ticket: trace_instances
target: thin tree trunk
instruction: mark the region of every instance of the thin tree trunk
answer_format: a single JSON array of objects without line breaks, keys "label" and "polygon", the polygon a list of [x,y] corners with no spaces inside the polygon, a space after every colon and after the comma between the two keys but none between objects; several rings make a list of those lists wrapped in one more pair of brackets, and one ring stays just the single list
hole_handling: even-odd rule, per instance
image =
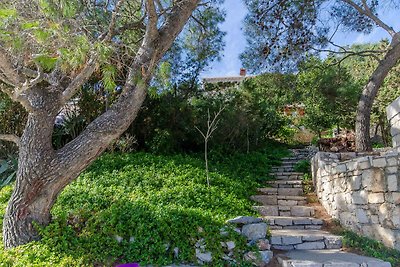
[{"label": "thin tree trunk", "polygon": [[356,120],[356,151],[372,151],[372,146],[370,138],[370,117],[373,103],[376,96],[378,92],[389,72],[397,63],[400,58],[400,33],[398,33],[393,38],[390,50],[388,51],[383,60],[380,61],[378,66],[373,73],[368,83],[364,88],[360,99],[358,105]]}]

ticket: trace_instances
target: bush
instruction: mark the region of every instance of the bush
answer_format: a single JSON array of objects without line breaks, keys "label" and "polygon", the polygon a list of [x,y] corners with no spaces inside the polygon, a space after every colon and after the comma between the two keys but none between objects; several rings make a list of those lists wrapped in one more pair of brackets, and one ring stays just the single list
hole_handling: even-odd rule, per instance
[{"label": "bush", "polygon": [[300,172],[306,174],[310,174],[311,170],[311,164],[309,160],[302,160],[298,162],[297,162],[295,166],[294,165],[294,169],[296,172]]},{"label": "bush", "polygon": [[[207,250],[211,251],[214,259],[213,266],[221,266],[222,262],[220,258],[223,252],[219,242],[231,240],[236,242],[235,258],[240,266],[247,266],[240,260],[241,251],[249,249],[244,239],[232,230],[228,229],[229,236],[221,236],[220,231],[227,219],[240,215],[255,215],[249,196],[254,193],[260,181],[267,180],[268,169],[288,152],[278,147],[272,147],[268,150],[244,155],[238,154],[229,157],[215,153],[210,163],[211,188],[207,187],[204,165],[201,155],[156,156],[146,153],[124,154],[106,154],[98,160],[74,182],[63,191],[52,210],[53,220],[49,226],[40,230],[43,239],[5,252],[0,244],[0,262],[5,266],[112,266],[116,263],[129,262],[138,262],[142,264],[165,265],[174,262],[196,262],[194,246],[198,240],[203,239]],[[11,193],[11,185],[0,190],[0,209],[4,210]],[[179,257],[174,256],[175,247],[179,248]],[[122,238],[120,244],[115,238]]]}]

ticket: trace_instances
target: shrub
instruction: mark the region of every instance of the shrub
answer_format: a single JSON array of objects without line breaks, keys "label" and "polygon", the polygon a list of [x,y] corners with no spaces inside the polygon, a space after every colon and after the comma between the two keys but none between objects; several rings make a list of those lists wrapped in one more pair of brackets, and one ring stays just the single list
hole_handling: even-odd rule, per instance
[{"label": "shrub", "polygon": [[[222,236],[220,232],[225,220],[240,215],[255,215],[249,197],[255,190],[261,180],[267,179],[266,174],[271,166],[287,153],[283,149],[272,147],[268,150],[244,155],[238,154],[229,157],[215,153],[210,163],[211,188],[207,187],[205,171],[201,155],[193,155],[157,156],[146,153],[124,154],[106,154],[98,160],[74,182],[63,191],[52,210],[53,220],[49,226],[40,230],[43,239],[5,252],[0,244],[0,262],[5,266],[112,266],[117,263],[128,262],[138,262],[142,264],[165,265],[174,262],[196,262],[194,246],[198,240],[203,239],[207,250],[211,251],[214,259],[213,266],[222,266],[221,256],[223,252],[219,242],[232,240],[236,243],[235,258],[240,266],[246,266],[240,259],[241,251],[249,249],[244,239],[232,230],[228,228],[228,236]],[[0,191],[0,207],[3,212],[11,192],[11,186],[7,186]],[[179,248],[179,256],[175,258],[174,251],[175,247]],[[115,240],[122,238],[121,242]]]}]

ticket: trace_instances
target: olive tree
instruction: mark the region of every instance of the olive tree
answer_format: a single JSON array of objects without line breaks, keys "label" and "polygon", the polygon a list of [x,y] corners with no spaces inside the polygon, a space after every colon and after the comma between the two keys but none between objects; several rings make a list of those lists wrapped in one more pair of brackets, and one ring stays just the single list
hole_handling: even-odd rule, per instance
[{"label": "olive tree", "polygon": [[[0,5],[0,89],[14,101],[18,102],[28,111],[28,119],[22,137],[11,134],[1,134],[0,139],[15,142],[19,147],[19,164],[13,193],[7,207],[3,223],[3,236],[5,248],[10,248],[39,239],[36,227],[48,225],[51,219],[50,211],[59,193],[105,150],[109,144],[123,133],[134,120],[146,96],[146,91],[154,70],[162,57],[170,47],[196,8],[204,8],[207,4],[201,4],[199,0],[94,0],[29,0],[17,1],[3,0]],[[122,89],[118,98],[108,110],[90,123],[80,135],[60,149],[53,149],[52,136],[56,117],[59,112],[92,76],[99,76],[105,81],[121,85]]]}]

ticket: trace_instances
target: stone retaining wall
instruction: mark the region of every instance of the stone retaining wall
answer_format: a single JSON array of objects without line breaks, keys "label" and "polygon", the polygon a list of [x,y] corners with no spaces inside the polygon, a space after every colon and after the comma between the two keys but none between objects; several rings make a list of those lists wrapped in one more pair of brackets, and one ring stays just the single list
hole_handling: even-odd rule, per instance
[{"label": "stone retaining wall", "polygon": [[330,215],[334,218],[338,219],[343,226],[365,236],[382,241],[386,245],[400,250],[400,187],[399,172],[400,154],[396,151],[386,151],[388,152],[362,153],[329,153],[319,152],[312,160],[312,166],[313,180],[319,200]]}]

